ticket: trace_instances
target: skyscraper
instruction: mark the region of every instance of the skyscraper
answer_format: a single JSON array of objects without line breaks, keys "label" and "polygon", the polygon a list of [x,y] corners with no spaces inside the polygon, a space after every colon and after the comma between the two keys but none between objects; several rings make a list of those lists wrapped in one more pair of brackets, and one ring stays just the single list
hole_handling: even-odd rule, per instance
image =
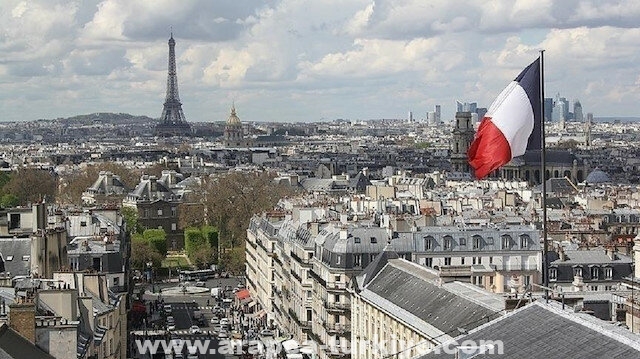
[{"label": "skyscraper", "polygon": [[166,96],[160,122],[155,129],[156,136],[170,137],[171,136],[188,136],[192,134],[191,127],[186,120],[179,97],[175,57],[175,42],[172,33],[168,42],[169,48],[168,70]]},{"label": "skyscraper", "polygon": [[544,120],[548,122],[552,121],[553,105],[553,98],[545,98],[544,101]]},{"label": "skyscraper", "polygon": [[583,117],[583,112],[581,103],[576,99],[574,102],[573,106],[574,120],[578,122],[583,122],[584,118]]}]

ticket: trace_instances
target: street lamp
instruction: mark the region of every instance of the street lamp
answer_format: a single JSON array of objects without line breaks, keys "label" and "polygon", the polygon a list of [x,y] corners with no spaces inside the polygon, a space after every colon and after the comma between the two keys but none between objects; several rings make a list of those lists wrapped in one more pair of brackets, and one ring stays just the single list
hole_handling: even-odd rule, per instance
[{"label": "street lamp", "polygon": [[147,269],[147,273],[149,282],[152,284],[152,292],[156,293],[155,292],[155,287],[153,277],[153,263],[150,261],[146,263]]}]

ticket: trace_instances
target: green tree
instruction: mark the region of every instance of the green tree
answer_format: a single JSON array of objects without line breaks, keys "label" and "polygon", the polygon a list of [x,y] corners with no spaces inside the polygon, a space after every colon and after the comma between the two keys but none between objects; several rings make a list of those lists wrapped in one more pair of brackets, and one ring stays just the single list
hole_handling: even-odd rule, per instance
[{"label": "green tree", "polygon": [[236,274],[243,273],[245,269],[245,252],[243,247],[237,247],[229,249],[223,252],[221,256],[221,264],[224,270]]},{"label": "green tree", "polygon": [[161,254],[163,258],[166,257],[167,251],[167,243],[166,234],[164,229],[146,229],[143,233],[144,240],[160,254]]},{"label": "green tree", "polygon": [[0,206],[4,208],[9,208],[17,206],[19,203],[18,197],[14,195],[9,193],[10,194],[4,194],[0,199]]},{"label": "green tree", "polygon": [[138,217],[138,213],[136,209],[131,207],[122,207],[120,211],[126,223],[126,228],[129,233],[141,233],[142,229],[139,223]]},{"label": "green tree", "polygon": [[190,258],[191,262],[199,269],[204,269],[208,267],[214,260],[214,250],[206,245],[202,245]]},{"label": "green tree", "polygon": [[201,230],[197,228],[188,228],[184,231],[185,249],[188,257],[192,260],[195,253],[203,248],[210,248],[209,242],[207,240],[204,236]]},{"label": "green tree", "polygon": [[140,235],[135,235],[132,237],[131,250],[131,258],[130,258],[132,267],[136,269],[143,270],[146,268],[146,263],[151,262],[154,268],[160,268],[163,256]]}]

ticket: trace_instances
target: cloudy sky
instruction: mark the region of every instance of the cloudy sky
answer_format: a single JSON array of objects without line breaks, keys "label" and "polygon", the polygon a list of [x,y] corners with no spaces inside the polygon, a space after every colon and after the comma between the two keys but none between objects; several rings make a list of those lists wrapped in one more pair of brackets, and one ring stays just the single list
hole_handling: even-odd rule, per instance
[{"label": "cloudy sky", "polygon": [[152,0],[0,0],[0,121],[47,119],[99,112],[112,112],[159,117],[165,99],[169,34],[172,28],[175,37],[179,91],[187,121],[196,122],[225,120],[234,101],[240,118],[247,121],[310,121],[344,119],[404,118],[412,110],[415,118],[423,118],[439,103],[445,120],[454,117],[455,99],[487,106],[514,77],[544,49],[547,98],[559,93],[570,100],[579,99],[585,111],[600,116],[640,116],[640,0],[465,0]]}]

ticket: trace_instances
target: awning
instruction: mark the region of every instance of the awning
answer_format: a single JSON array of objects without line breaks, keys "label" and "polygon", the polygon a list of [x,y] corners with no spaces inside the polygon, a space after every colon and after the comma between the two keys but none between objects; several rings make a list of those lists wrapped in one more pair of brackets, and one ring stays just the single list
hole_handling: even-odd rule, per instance
[{"label": "awning", "polygon": [[237,299],[240,300],[242,300],[246,298],[250,297],[250,293],[249,290],[245,289],[241,289],[243,290],[240,290],[235,294]]}]

